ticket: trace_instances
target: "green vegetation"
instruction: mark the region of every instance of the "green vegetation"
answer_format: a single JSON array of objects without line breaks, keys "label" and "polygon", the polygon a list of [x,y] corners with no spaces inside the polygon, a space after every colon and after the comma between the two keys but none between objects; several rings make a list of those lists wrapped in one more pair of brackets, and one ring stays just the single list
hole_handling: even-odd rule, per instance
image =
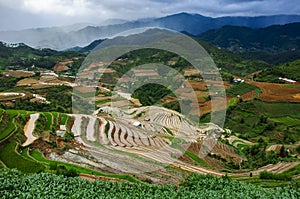
[{"label": "green vegetation", "polygon": [[37,50],[39,49],[34,49],[24,44],[21,44],[17,47],[9,47],[4,43],[0,42],[0,69],[6,69],[10,66],[13,66],[15,68],[20,68],[22,69],[27,68],[31,68],[31,66],[39,67],[41,68],[52,69],[55,64],[60,61],[63,61],[67,59],[80,58],[84,57],[84,55],[80,53],[68,51],[60,52],[53,50],[49,49],[45,49]]},{"label": "green vegetation", "polygon": [[[238,136],[245,139],[255,142],[261,137],[268,142],[281,143],[285,143],[289,144],[291,142],[293,143],[300,139],[299,132],[300,127],[299,122],[300,103],[271,103],[263,102],[259,100],[253,100],[255,101],[239,102],[237,106],[230,106],[228,109],[225,123],[225,127],[229,128]],[[209,114],[201,120],[203,120],[209,116]]]},{"label": "green vegetation", "polygon": [[110,99],[101,99],[103,100],[99,100],[95,102],[95,105],[99,105],[104,104],[111,101]]},{"label": "green vegetation", "polygon": [[139,99],[140,102],[145,106],[153,105],[154,104],[159,103],[159,100],[172,92],[167,88],[158,84],[147,84],[137,89],[132,95],[132,97]]},{"label": "green vegetation", "polygon": [[211,166],[206,163],[205,161],[200,158],[195,154],[187,150],[183,153],[186,155],[196,162],[200,164],[202,166],[210,168]]},{"label": "green vegetation", "polygon": [[277,180],[290,181],[292,180],[292,176],[287,174],[282,173],[280,174],[274,174],[270,172],[266,171],[263,171],[259,173],[259,178],[262,179],[270,179]]},{"label": "green vegetation", "polygon": [[297,60],[292,62],[283,64],[279,66],[276,66],[271,68],[265,69],[255,77],[255,81],[276,82],[285,82],[283,81],[278,79],[279,77],[292,79],[293,80],[300,81],[299,66],[300,68],[300,60]]},{"label": "green vegetation", "polygon": [[65,114],[61,113],[59,113],[59,115],[61,118],[61,122],[59,122],[63,125],[66,125],[66,123],[68,119],[69,116]]},{"label": "green vegetation", "polygon": [[[255,60],[253,58],[249,59],[244,59],[239,56],[235,54],[229,53],[214,46],[210,44],[200,40],[197,40],[205,49],[209,54],[211,56],[215,63],[218,68],[221,68],[221,73],[223,77],[225,75],[224,74],[228,73],[241,76],[245,76],[259,70],[270,67],[270,64],[267,63],[263,61]],[[227,74],[225,79],[229,80],[233,78],[229,75],[228,76]]]},{"label": "green vegetation", "polygon": [[300,198],[299,188],[295,187],[291,189],[287,187],[274,190],[266,189],[238,181],[234,181],[225,177],[221,178],[217,178],[210,176],[206,176],[193,174],[181,183],[179,187],[168,185],[155,185],[143,183],[131,184],[97,180],[92,182],[75,177],[76,178],[71,178],[50,174],[44,173],[29,175],[25,175],[15,170],[2,169],[0,172],[1,192],[3,197],[6,198],[24,197],[43,198],[47,197],[56,198],[67,198],[71,197],[78,198],[93,198],[96,196],[100,198],[185,198],[247,198]]},{"label": "green vegetation", "polygon": [[51,130],[52,129],[52,125],[53,121],[51,113],[46,112],[42,114],[46,117],[47,120],[45,128],[45,130]]},{"label": "green vegetation", "polygon": [[211,42],[215,45],[225,48],[233,52],[263,51],[265,52],[274,53],[299,50],[299,41],[297,38],[300,33],[300,23],[292,23],[284,25],[275,25],[264,28],[254,29],[248,27],[232,26],[228,25],[216,30],[210,30],[198,36],[200,38],[206,41]]},{"label": "green vegetation", "polygon": [[1,75],[0,78],[0,92],[2,92],[8,90],[13,89],[15,88],[17,83],[21,78],[9,77],[5,77]]},{"label": "green vegetation", "polygon": [[226,95],[230,97],[236,97],[237,95],[241,95],[240,96],[249,92],[253,90],[259,89],[259,88],[253,85],[252,85],[245,83],[240,83],[233,85],[233,86],[226,90]]},{"label": "green vegetation", "polygon": [[[300,140],[300,133],[299,135],[300,127],[299,119],[300,103],[270,103],[258,100],[239,102],[234,106],[229,106],[224,127],[231,129],[233,134],[239,137],[257,144],[251,145],[236,141],[231,144],[237,144],[237,150],[242,156],[247,157],[247,161],[245,161],[241,164],[242,168],[254,169],[269,164],[274,164],[280,161],[294,161],[290,153],[288,153],[286,148],[282,147],[280,151],[276,152],[272,151],[266,152],[267,147],[272,144],[286,144],[288,145],[293,144]],[[210,113],[201,118],[201,122],[206,122],[210,120]]]},{"label": "green vegetation", "polygon": [[15,121],[15,117],[19,116],[17,111],[4,111],[1,109],[2,111],[2,115],[1,113],[2,119],[0,125],[0,141],[6,138],[13,133],[16,129]]},{"label": "green vegetation", "polygon": [[18,146],[18,144],[14,141],[13,141],[4,146],[1,147],[3,147],[0,152],[0,160],[9,168],[16,168],[21,171],[25,173],[36,173],[41,171],[44,170],[44,166],[41,164],[28,159],[21,156],[16,150],[16,149]]},{"label": "green vegetation", "polygon": [[234,106],[235,106],[238,101],[238,98],[236,97],[232,98],[228,103],[227,108]]},{"label": "green vegetation", "polygon": [[[13,105],[11,106],[0,105],[4,109],[26,110],[30,111],[49,112],[55,112],[70,113],[72,108],[72,98],[71,100],[72,92],[72,88],[67,86],[55,86],[53,87],[41,89],[37,89],[36,88],[35,93],[45,97],[50,103],[51,104],[45,104],[37,102],[31,102],[27,99],[16,99]],[[25,91],[32,92],[32,90],[27,88]],[[17,88],[15,89],[19,89],[21,88]]]}]

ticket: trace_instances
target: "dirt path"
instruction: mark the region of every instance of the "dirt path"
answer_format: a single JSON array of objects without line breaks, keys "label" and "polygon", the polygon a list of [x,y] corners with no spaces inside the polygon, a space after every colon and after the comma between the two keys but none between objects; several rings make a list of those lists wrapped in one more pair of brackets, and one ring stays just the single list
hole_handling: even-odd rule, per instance
[{"label": "dirt path", "polygon": [[21,145],[23,146],[27,146],[34,142],[34,141],[39,138],[34,136],[33,135],[33,131],[35,126],[35,122],[38,118],[39,117],[39,113],[35,113],[37,114],[32,114],[31,113],[30,118],[24,127],[24,131],[25,135],[27,138],[27,140]]}]

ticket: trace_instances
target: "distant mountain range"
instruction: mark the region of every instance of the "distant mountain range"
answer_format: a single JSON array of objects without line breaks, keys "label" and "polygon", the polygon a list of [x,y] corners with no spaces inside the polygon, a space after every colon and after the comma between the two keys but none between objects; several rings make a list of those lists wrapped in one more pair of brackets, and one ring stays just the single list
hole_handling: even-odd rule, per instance
[{"label": "distant mountain range", "polygon": [[227,25],[239,26],[243,26],[251,28],[263,28],[272,25],[279,25],[297,22],[300,22],[300,15],[282,15],[270,16],[248,17],[223,17],[215,18],[207,17],[197,14],[180,13],[160,18],[139,20],[117,24],[102,26],[90,26],[71,28],[46,28],[30,29],[18,31],[4,31],[0,32],[0,40],[9,43],[26,43],[26,44],[36,48],[50,48],[58,50],[62,50],[82,46],[86,46],[95,40],[110,37],[121,32],[136,28],[149,27],[160,27],[182,32],[186,32],[193,35],[198,35],[206,31],[213,29],[217,29]]}]

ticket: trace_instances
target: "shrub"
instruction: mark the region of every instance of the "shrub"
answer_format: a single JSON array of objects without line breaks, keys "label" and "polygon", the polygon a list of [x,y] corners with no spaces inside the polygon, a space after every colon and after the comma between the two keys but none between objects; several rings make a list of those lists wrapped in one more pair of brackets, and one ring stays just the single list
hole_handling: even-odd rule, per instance
[{"label": "shrub", "polygon": [[263,171],[259,173],[259,178],[262,179],[266,179],[279,180],[288,181],[292,180],[292,176],[289,174],[283,174],[285,173],[278,174],[274,174],[270,172],[266,171]]}]

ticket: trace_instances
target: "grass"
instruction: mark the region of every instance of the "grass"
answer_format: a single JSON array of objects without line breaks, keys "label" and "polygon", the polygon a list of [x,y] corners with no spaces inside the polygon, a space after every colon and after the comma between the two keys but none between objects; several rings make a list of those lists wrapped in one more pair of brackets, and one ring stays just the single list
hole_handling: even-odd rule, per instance
[{"label": "grass", "polygon": [[298,165],[282,173],[290,175],[293,175],[291,176],[295,175],[299,175],[300,173],[300,164],[298,164]]},{"label": "grass", "polygon": [[233,145],[237,143],[245,144],[245,142],[241,140],[234,140],[231,145]]},{"label": "grass", "polygon": [[185,154],[186,155],[193,160],[198,163],[202,166],[209,168],[210,168],[212,167],[203,160],[193,153],[189,151],[186,151],[184,152]]},{"label": "grass", "polygon": [[285,84],[287,85],[283,85],[282,88],[289,88],[300,89],[300,85],[296,84]]},{"label": "grass", "polygon": [[256,88],[255,91],[254,98],[258,98],[260,93],[261,93],[261,90],[258,88]]},{"label": "grass", "polygon": [[58,123],[58,118],[59,114],[56,112],[51,112],[51,113],[53,117],[53,121],[54,125],[56,123]]},{"label": "grass", "polygon": [[9,110],[5,112],[8,114],[9,118],[9,120],[6,127],[5,128],[0,134],[0,141],[4,140],[5,139],[10,136],[14,131],[15,133],[16,127],[14,121],[14,119],[17,115],[18,117],[19,112],[15,111],[13,111]]},{"label": "grass", "polygon": [[71,169],[75,169],[77,172],[82,173],[95,175],[107,177],[122,179],[135,183],[139,181],[130,175],[124,174],[107,174],[96,171],[89,169],[85,168],[75,165],[67,163],[56,161],[46,159],[38,150],[34,150],[31,155],[36,161],[42,162],[48,165],[53,164],[53,163],[59,165],[65,166],[68,170]]},{"label": "grass", "polygon": [[164,128],[167,132],[169,134],[173,136],[175,135],[173,133],[169,128],[165,127]]},{"label": "grass", "polygon": [[237,101],[238,103],[238,98],[236,97],[232,98],[228,103],[227,108],[231,107],[235,105],[236,105]]},{"label": "grass", "polygon": [[6,166],[0,159],[0,170],[2,168],[6,168]]},{"label": "grass", "polygon": [[67,120],[68,116],[65,114],[60,113],[59,115],[61,118],[61,124],[64,125],[65,125]]},{"label": "grass", "polygon": [[[274,180],[268,179],[259,179],[258,175],[257,177],[251,177],[253,178],[247,177],[243,177],[236,180],[241,181],[258,186],[260,186],[264,188],[273,189],[275,188],[288,186],[290,183],[287,181]],[[235,176],[234,179],[236,179]]]},{"label": "grass", "polygon": [[101,99],[103,100],[99,100],[95,102],[95,105],[99,105],[107,103],[111,101],[110,99]]},{"label": "grass", "polygon": [[299,126],[300,124],[300,119],[289,117],[282,117],[278,118],[272,118],[271,120],[278,123],[281,123],[287,126]]},{"label": "grass", "polygon": [[253,102],[259,112],[264,113],[265,113],[270,117],[274,118],[281,117],[285,117],[289,116],[295,118],[299,118],[300,120],[300,103],[284,103],[286,102],[281,103],[277,102],[275,103],[263,102],[258,100]]},{"label": "grass", "polygon": [[43,165],[36,162],[32,161],[28,158],[27,158],[22,157],[18,152],[17,154],[16,148],[18,145],[19,144],[15,141],[9,143],[2,148],[0,152],[0,158],[1,160],[7,167],[12,168],[16,168],[21,171],[25,173],[36,173],[41,171],[44,170],[44,166]]},{"label": "grass", "polygon": [[45,130],[51,130],[52,126],[53,120],[51,113],[45,112],[42,114],[47,118],[46,127],[45,125]]}]

